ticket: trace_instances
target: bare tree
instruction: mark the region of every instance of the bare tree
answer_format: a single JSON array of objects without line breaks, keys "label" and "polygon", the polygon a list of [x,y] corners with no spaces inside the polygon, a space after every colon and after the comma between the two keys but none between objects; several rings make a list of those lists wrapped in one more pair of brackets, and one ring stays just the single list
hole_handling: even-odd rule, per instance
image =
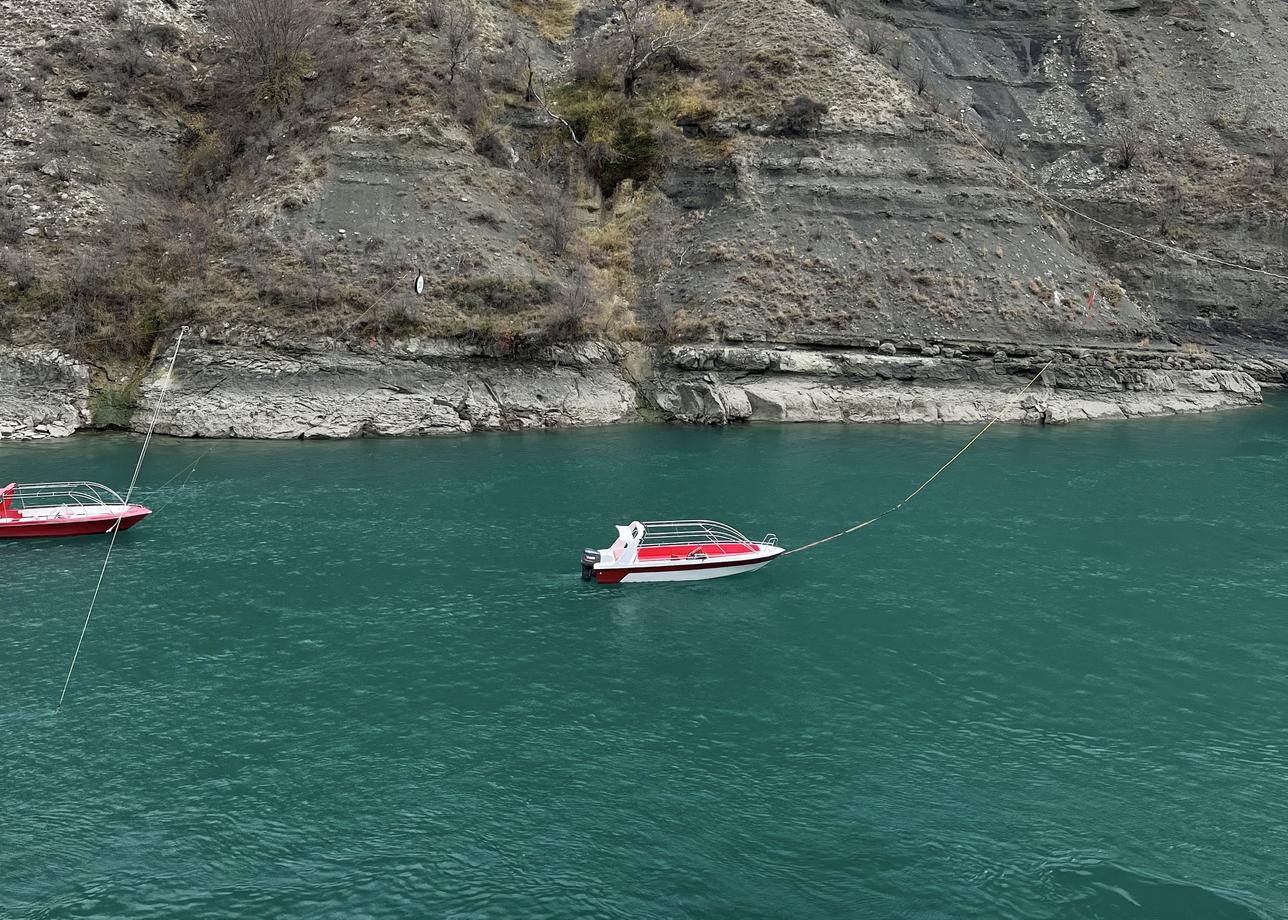
[{"label": "bare tree", "polygon": [[705,32],[711,22],[700,28],[695,28],[690,18],[684,11],[659,0],[611,0],[620,26],[622,92],[628,99],[634,97],[638,81],[643,72],[661,56],[676,51]]},{"label": "bare tree", "polygon": [[493,69],[493,76],[515,90],[522,88],[525,103],[531,104],[535,98],[535,82],[536,78],[533,47],[529,40],[521,36],[516,36],[510,44],[509,50]]},{"label": "bare tree", "polygon": [[442,15],[442,26],[443,38],[448,56],[448,84],[451,85],[462,68],[474,55],[478,39],[479,26],[478,21],[478,9],[472,0],[458,0],[447,5]]}]

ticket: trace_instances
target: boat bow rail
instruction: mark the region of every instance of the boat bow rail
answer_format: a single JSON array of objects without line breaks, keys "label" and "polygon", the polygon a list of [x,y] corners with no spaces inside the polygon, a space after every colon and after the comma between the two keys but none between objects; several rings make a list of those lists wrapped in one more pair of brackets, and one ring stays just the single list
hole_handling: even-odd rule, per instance
[{"label": "boat bow rail", "polygon": [[[715,554],[726,555],[751,551],[756,544],[735,528],[720,522],[705,520],[643,521],[644,532],[638,543],[639,550],[690,547],[697,546],[705,549],[708,555]],[[764,542],[768,542],[771,537],[776,544],[777,538],[770,534]]]},{"label": "boat bow rail", "polygon": [[109,487],[100,483],[82,481],[78,482],[14,483],[0,490],[0,513],[64,506],[103,508],[115,506],[125,507],[125,502],[121,495]]}]

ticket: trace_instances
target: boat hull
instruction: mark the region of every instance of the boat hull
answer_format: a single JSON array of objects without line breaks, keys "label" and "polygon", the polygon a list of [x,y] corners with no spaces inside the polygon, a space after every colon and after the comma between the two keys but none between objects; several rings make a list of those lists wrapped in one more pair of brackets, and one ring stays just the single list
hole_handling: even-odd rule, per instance
[{"label": "boat hull", "polygon": [[597,583],[604,584],[693,581],[712,579],[756,571],[773,561],[779,554],[762,556],[739,560],[722,560],[699,564],[643,565],[624,567],[612,567],[596,568],[594,572]]},{"label": "boat hull", "polygon": [[109,533],[119,518],[121,531],[129,529],[151,513],[149,509],[139,506],[131,506],[125,514],[85,515],[52,519],[0,519],[0,539],[84,536]]}]

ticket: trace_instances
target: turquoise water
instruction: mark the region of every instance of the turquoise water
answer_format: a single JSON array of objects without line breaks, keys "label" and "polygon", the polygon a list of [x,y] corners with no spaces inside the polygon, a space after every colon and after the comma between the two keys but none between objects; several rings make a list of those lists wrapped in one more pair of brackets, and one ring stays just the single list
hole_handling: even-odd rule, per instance
[{"label": "turquoise water", "polygon": [[[712,516],[794,546],[882,509],[912,488],[971,434],[965,428],[784,426],[704,430],[667,427],[337,443],[156,442],[143,475],[147,489],[206,454],[184,491],[172,486],[149,499],[165,510],[122,536],[62,713],[53,711],[107,542],[93,538],[0,545],[0,917],[1252,918],[1288,916],[1288,403],[1258,410],[1202,417],[1046,428],[997,427],[912,506],[870,529],[746,576],[695,584],[598,587],[579,581],[578,553],[633,517]],[[139,441],[118,436],[0,447],[2,478],[128,480]]]}]

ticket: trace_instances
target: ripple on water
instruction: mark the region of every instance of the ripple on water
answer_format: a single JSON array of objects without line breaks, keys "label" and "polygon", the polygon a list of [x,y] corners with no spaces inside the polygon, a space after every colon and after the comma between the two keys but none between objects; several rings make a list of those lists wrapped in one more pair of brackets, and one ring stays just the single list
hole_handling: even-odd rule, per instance
[{"label": "ripple on water", "polygon": [[1169,918],[1173,920],[1270,920],[1270,915],[1262,912],[1243,895],[1198,884],[1158,878],[1114,863],[1095,862],[1075,863],[1051,865],[1044,868],[1045,883],[1050,889],[1053,906],[1050,916],[1059,920],[1128,920],[1132,918]]},{"label": "ripple on water", "polygon": [[[0,547],[0,915],[19,917],[731,917],[1251,918],[1288,915],[1282,853],[1288,852],[1285,558],[1288,435],[1255,415],[991,435],[911,507],[874,527],[746,577],[705,584],[605,589],[578,580],[579,548],[602,543],[614,521],[699,511],[800,542],[886,506],[963,440],[954,429],[762,428],[717,432],[656,428],[440,441],[215,446],[185,496],[122,539],[63,714],[50,714],[104,549],[92,541]],[[88,465],[129,478],[136,442],[85,438],[31,452],[0,443],[0,465],[21,479],[71,477]],[[163,441],[153,449],[158,468],[178,470],[209,446]]]}]

